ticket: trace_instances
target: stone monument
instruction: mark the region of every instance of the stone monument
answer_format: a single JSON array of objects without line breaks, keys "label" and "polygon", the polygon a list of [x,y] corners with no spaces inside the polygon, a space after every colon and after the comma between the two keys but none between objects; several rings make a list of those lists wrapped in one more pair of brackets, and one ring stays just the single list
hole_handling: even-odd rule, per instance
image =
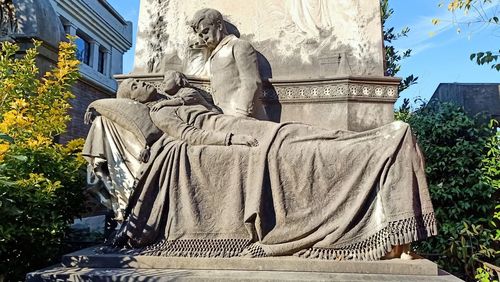
[{"label": "stone monument", "polygon": [[[275,66],[282,77],[291,77],[290,84],[305,83],[299,76],[309,76],[311,83],[302,87],[318,91],[319,61],[313,54],[339,53],[339,42],[343,42],[337,73],[347,68],[364,75],[375,75],[383,64],[375,54],[371,59],[349,47],[349,40],[331,43],[342,36],[333,33],[339,13],[331,1],[289,1],[284,5],[278,1],[256,1],[233,8],[227,0],[210,2],[220,9],[226,8],[241,18],[241,22],[228,23],[229,17],[210,7],[195,11],[186,23],[184,51],[167,46],[183,43],[181,33],[163,30],[183,21],[155,23],[151,26],[164,37],[149,47],[161,52],[138,51],[138,61],[146,62],[142,67],[161,74],[134,74],[123,78],[116,99],[103,99],[90,104],[85,121],[93,123],[83,151],[93,176],[104,181],[121,225],[109,248],[100,249],[104,254],[89,253],[72,256],[66,265],[87,267],[110,255],[128,255],[142,268],[146,263],[145,257],[231,258],[252,259],[278,257],[270,261],[278,268],[280,257],[288,257],[285,266],[297,265],[301,259],[369,261],[380,259],[398,247],[436,234],[436,223],[425,177],[422,155],[407,123],[378,120],[376,128],[361,132],[338,130],[354,123],[280,123],[256,119],[275,115],[277,110],[263,93],[279,86],[261,74]],[[267,58],[249,41],[238,38],[235,29],[246,27],[249,15],[255,17],[257,27],[263,15],[248,13],[260,11],[261,7],[283,12],[278,16],[291,21],[281,25],[263,20],[268,28],[254,28],[255,39],[270,33],[271,26],[279,30],[285,41],[267,41],[271,46]],[[163,2],[144,2],[142,6],[163,14],[155,21],[168,21],[171,12],[180,15],[194,7],[172,0]],[[314,95],[304,99],[295,119],[301,121],[316,120],[328,113],[314,101]],[[305,56],[285,61],[287,41],[312,44],[306,48],[295,42],[292,54]],[[375,19],[366,16],[358,26],[360,32]],[[175,70],[176,66],[193,73],[189,79]],[[360,119],[358,130],[375,126]],[[369,109],[367,101],[357,100],[356,105]],[[325,90],[336,78],[325,78]],[[282,105],[280,118],[291,110]],[[348,89],[354,77],[345,76]],[[324,105],[336,105],[329,96]],[[264,261],[255,261],[254,267],[261,268]],[[343,98],[349,104],[349,91]],[[128,258],[119,257],[124,266]],[[304,65],[304,71],[293,70]],[[294,31],[293,37],[285,33]]]},{"label": "stone monument", "polygon": [[[278,123],[251,118],[262,117],[257,109],[262,81],[257,51],[249,42],[229,33],[227,21],[219,11],[211,8],[205,8],[195,12],[186,24],[194,38],[186,47],[188,68],[209,76],[211,89],[207,93],[193,85],[181,72],[162,70],[163,78],[156,88],[138,78],[128,78],[121,83],[116,99],[99,100],[90,105],[86,118],[92,125],[83,153],[96,176],[108,183],[108,191],[116,203],[115,215],[123,222],[113,242],[114,247],[133,247],[142,255],[166,256],[229,257],[239,256],[260,257],[295,255],[306,258],[372,260],[380,259],[395,246],[426,238],[436,232],[433,210],[429,196],[420,152],[408,126],[400,122],[390,123],[365,132],[340,131],[303,123]],[[299,5],[300,0],[289,9],[319,9],[326,17],[315,24],[323,37],[333,17],[329,2],[318,1],[318,6]],[[314,36],[313,29],[305,23],[297,24],[304,36]],[[149,62],[163,61],[162,56],[154,56]],[[263,105],[264,113],[269,114],[269,108]],[[358,70],[364,69],[359,61]]]}]

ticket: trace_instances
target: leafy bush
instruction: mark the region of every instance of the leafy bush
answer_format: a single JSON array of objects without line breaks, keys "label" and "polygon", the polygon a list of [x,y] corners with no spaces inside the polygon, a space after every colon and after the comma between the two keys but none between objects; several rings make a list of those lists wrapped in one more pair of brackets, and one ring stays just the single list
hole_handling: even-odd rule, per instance
[{"label": "leafy bush", "polygon": [[417,245],[416,251],[436,259],[439,265],[448,271],[464,279],[473,280],[475,270],[480,264],[480,259],[499,265],[499,253],[500,231],[498,227],[498,202],[500,167],[500,135],[494,126],[481,116],[469,117],[462,108],[452,104],[443,103],[441,104],[425,105],[412,113],[407,105],[395,115],[410,123],[426,158],[426,171],[430,192],[439,226],[439,235]]},{"label": "leafy bush", "polygon": [[63,241],[70,222],[83,210],[82,201],[82,189],[84,185],[84,161],[80,155],[83,140],[72,141],[65,145],[57,144],[53,141],[56,136],[65,132],[67,122],[70,118],[67,113],[70,106],[67,100],[73,97],[70,91],[72,85],[78,77],[78,62],[75,57],[75,46],[70,42],[61,42],[57,67],[40,78],[35,62],[40,42],[34,42],[35,46],[27,51],[25,56],[15,58],[20,47],[4,41],[0,47],[0,241],[0,281],[2,276],[8,280],[23,280],[26,272],[45,266],[60,256],[63,246]]}]

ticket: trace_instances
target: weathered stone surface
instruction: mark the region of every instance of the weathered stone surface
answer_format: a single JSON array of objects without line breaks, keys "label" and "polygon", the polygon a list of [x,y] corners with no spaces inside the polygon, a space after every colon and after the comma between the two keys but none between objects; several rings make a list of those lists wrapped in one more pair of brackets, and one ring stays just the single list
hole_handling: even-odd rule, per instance
[{"label": "weathered stone surface", "polygon": [[185,72],[189,69],[187,48],[196,36],[189,27],[189,22],[195,12],[202,8],[213,8],[221,11],[228,23],[229,31],[251,42],[259,54],[260,71],[263,78],[290,79],[300,79],[354,75],[383,76],[383,53],[379,1],[375,0],[366,1],[294,0],[289,1],[271,0],[239,1],[229,0],[169,0],[165,1],[141,1],[138,37],[136,51],[135,72],[159,73],[168,68]]},{"label": "weathered stone surface", "polygon": [[321,261],[310,259],[301,259],[294,257],[251,259],[238,258],[228,259],[210,259],[131,256],[93,255],[91,249],[87,249],[65,256],[63,261],[67,266],[56,266],[27,274],[27,281],[54,281],[61,278],[67,281],[200,281],[382,281],[461,281],[461,280],[438,269],[436,265],[428,260],[420,259],[407,261],[398,259],[374,262]]},{"label": "weathered stone surface", "polygon": [[233,270],[256,271],[292,271],[326,273],[344,273],[405,275],[438,276],[438,268],[436,264],[426,259],[419,259],[409,260],[395,259],[369,262],[365,261],[331,261],[315,259],[305,259],[291,256],[287,257],[247,258],[191,258],[123,255],[109,254],[97,254],[94,248],[89,248],[74,253],[63,256],[62,263],[65,267],[88,268],[108,268],[113,269],[122,268],[145,269],[170,269],[211,270]]},{"label": "weathered stone surface", "polygon": [[[383,78],[383,48],[379,2],[372,0],[361,3],[354,1],[302,0],[280,1],[276,0],[238,1],[221,0],[209,1],[190,1],[170,0],[166,1],[141,1],[141,10],[137,43],[134,76],[143,73],[161,73],[168,69],[181,71],[195,79],[211,78],[212,84],[219,81],[212,76],[223,77],[209,68],[214,56],[202,48],[190,48],[199,36],[189,26],[195,12],[203,8],[216,8],[223,14],[228,32],[250,42],[256,50],[260,73],[263,81],[263,95],[254,99],[254,117],[280,122],[297,121],[328,128],[361,131],[375,128],[393,121],[393,105],[398,96],[397,89],[398,79]],[[213,91],[204,81],[201,86],[214,96],[222,90],[219,86]],[[344,80],[356,81],[355,85],[351,83]]]},{"label": "weathered stone surface", "polygon": [[225,281],[348,281],[395,282],[405,281],[412,282],[457,282],[461,280],[449,274],[445,273],[432,277],[424,276],[374,274],[329,273],[303,272],[289,271],[291,272],[273,271],[246,271],[224,270],[200,270],[150,269],[80,269],[55,268],[48,270],[35,272],[28,274],[27,282],[52,281],[59,281],[58,279],[65,281],[156,281],[160,282],[165,281],[181,281],[185,282],[194,281],[214,282]]},{"label": "weathered stone surface", "polygon": [[[139,156],[133,155],[131,161],[141,162],[134,194],[129,200],[130,213],[112,242],[115,247],[132,247],[131,253],[160,258],[99,256],[103,261],[91,261],[93,256],[65,257],[64,264],[80,267],[92,267],[109,263],[115,267],[142,267],[137,261],[153,266],[164,257],[191,257],[217,258],[212,260],[169,259],[174,265],[161,268],[206,268],[206,263],[212,263],[214,269],[228,268],[234,270],[246,265],[256,269],[295,270],[307,265],[307,269],[332,270],[332,263],[310,263],[317,259],[334,261],[343,260],[379,260],[395,247],[436,235],[436,223],[425,180],[420,153],[407,123],[397,122],[363,133],[326,130],[323,126],[343,122],[324,117],[332,108],[303,107],[316,103],[338,101],[333,110],[348,118],[343,123],[362,130],[363,123],[375,128],[389,118],[374,103],[392,105],[397,95],[397,80],[364,76],[353,76],[337,70],[337,78],[316,78],[308,80],[288,74],[288,80],[267,79],[267,89],[262,90],[255,51],[249,43],[227,33],[222,15],[214,9],[203,9],[194,14],[191,26],[201,40],[190,46],[210,51],[211,55],[203,66],[209,65],[210,83],[194,78],[201,88],[211,93],[218,110],[214,111],[201,102],[204,95],[189,86],[186,79],[165,79],[158,85],[171,99],[148,99],[159,93],[147,83],[132,79],[122,82],[119,89],[129,89],[132,99],[135,92],[146,93],[149,98],[136,102],[148,103],[143,114],[135,110],[125,111],[117,119],[118,102],[111,100],[110,108],[96,111],[103,117],[95,120],[83,153],[91,165],[105,156],[112,171],[122,161],[110,162],[117,156],[126,156],[125,145],[142,149]],[[118,131],[116,125],[126,129],[134,114],[153,123],[165,133],[153,144],[137,144]],[[317,120],[328,120],[322,127],[293,123],[272,123],[248,118],[252,113],[252,100],[257,96],[282,122],[282,111],[286,104],[294,105],[304,102],[301,111],[288,107],[288,119],[318,124]],[[416,265],[395,266],[335,264],[342,267],[338,271],[392,273],[393,269],[410,269],[418,272]],[[332,2],[293,1],[292,8],[302,12],[314,6],[302,5],[316,3],[322,12],[332,12],[327,9]],[[322,16],[309,18],[308,23],[297,23],[298,18],[291,17],[301,29]],[[246,261],[242,258],[281,257],[277,260]],[[198,133],[200,142],[190,142],[186,135]],[[292,255],[312,260],[285,259],[281,256]],[[320,31],[325,29],[322,21],[312,23]],[[347,56],[339,60],[339,66],[348,66]],[[94,166],[96,175],[102,172],[100,166]],[[254,142],[235,142],[252,138]],[[160,25],[154,25],[155,31],[161,31]],[[231,260],[216,260],[230,257],[239,257]],[[236,145],[256,147],[252,150]],[[387,158],[395,160],[386,165]],[[433,266],[433,275],[438,269]]]}]

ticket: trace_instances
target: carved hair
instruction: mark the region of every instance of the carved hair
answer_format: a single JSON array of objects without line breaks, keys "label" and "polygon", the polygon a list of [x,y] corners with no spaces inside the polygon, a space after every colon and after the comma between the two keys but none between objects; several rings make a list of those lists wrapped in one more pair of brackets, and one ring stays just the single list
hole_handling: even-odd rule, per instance
[{"label": "carved hair", "polygon": [[129,84],[135,80],[132,78],[128,78],[126,79],[120,83],[120,85],[117,90],[116,97],[119,98],[126,98],[131,99],[130,90],[129,88],[123,87],[128,84]]},{"label": "carved hair", "polygon": [[164,74],[164,77],[161,90],[170,95],[177,93],[179,89],[186,87],[190,87],[189,81],[183,73],[171,70],[167,70]]},{"label": "carved hair", "polygon": [[223,31],[226,32],[226,28],[224,22],[222,14],[218,11],[214,9],[209,8],[205,8],[196,12],[190,24],[191,28],[196,32],[196,31],[199,27],[200,23],[204,20],[208,20],[211,25],[220,25],[223,27]]}]

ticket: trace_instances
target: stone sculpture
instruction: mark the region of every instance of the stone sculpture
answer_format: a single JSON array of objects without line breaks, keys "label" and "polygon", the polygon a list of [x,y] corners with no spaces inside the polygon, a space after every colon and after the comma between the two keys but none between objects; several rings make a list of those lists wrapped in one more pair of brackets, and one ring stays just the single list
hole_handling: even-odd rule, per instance
[{"label": "stone sculpture", "polygon": [[215,105],[222,109],[224,114],[239,116],[253,116],[264,118],[259,100],[261,92],[261,80],[258,67],[256,52],[249,42],[239,39],[234,35],[227,32],[222,15],[221,13],[213,9],[203,9],[195,13],[191,25],[200,40],[199,44],[194,44],[195,48],[202,46],[208,49],[210,54],[209,61],[210,79],[212,87],[212,94]]},{"label": "stone sculpture", "polygon": [[[100,107],[97,100],[94,110],[101,114],[94,119],[83,153],[96,173],[113,183],[133,183],[132,190],[121,227],[113,242],[115,246],[132,248],[136,253],[144,255],[197,257],[267,256],[296,255],[304,258],[373,260],[379,259],[396,246],[423,239],[436,234],[434,214],[426,182],[422,155],[407,123],[396,122],[361,133],[327,129],[299,123],[281,124],[249,118],[260,81],[253,48],[248,44],[225,33],[221,15],[216,10],[204,9],[195,14],[192,27],[199,34],[203,45],[212,50],[210,58],[213,96],[222,113],[213,107],[176,73],[168,72],[163,85],[169,85],[162,101],[149,85],[133,80],[124,81],[118,96],[126,99],[116,99],[116,106]],[[214,146],[208,144],[227,145],[231,135],[244,137],[246,146]],[[243,78],[238,77],[247,70],[250,74]],[[218,142],[205,142],[213,137]],[[247,87],[244,78],[252,82]],[[117,109],[131,108],[121,113]],[[127,99],[132,97],[141,103]],[[240,47],[244,52],[239,56]],[[129,123],[141,125],[133,127]]]},{"label": "stone sculpture", "polygon": [[193,88],[189,88],[189,84],[185,78],[179,80],[178,78],[185,75],[175,72],[167,72],[165,79],[165,85],[171,85],[166,92],[169,96],[158,95],[156,89],[150,85],[146,84],[142,84],[138,81],[133,79],[128,79],[122,82],[119,87],[118,92],[129,92],[129,96],[133,99],[150,104],[151,111],[150,116],[154,124],[167,135],[179,140],[185,141],[188,145],[238,145],[257,146],[259,142],[250,136],[234,134],[230,132],[225,132],[209,131],[198,128],[190,122],[190,117],[198,115],[206,114],[211,112],[220,113],[216,108],[209,104],[199,92]]}]

